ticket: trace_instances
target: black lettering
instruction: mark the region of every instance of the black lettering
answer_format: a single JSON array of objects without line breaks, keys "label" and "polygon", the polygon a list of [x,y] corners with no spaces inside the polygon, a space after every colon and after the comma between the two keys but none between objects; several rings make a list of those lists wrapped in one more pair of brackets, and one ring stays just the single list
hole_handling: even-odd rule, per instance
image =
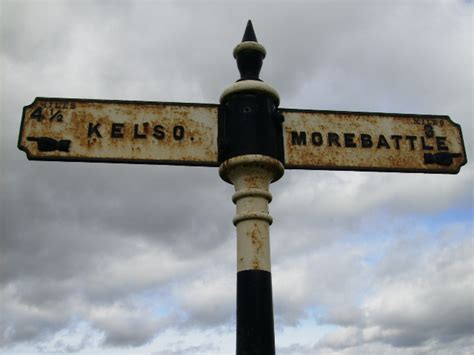
[{"label": "black lettering", "polygon": [[410,148],[411,150],[415,150],[415,142],[417,139],[417,137],[415,136],[405,136],[405,137],[410,143]]},{"label": "black lettering", "polygon": [[99,128],[101,124],[99,123],[98,123],[94,125],[93,123],[89,123],[88,128],[88,138],[91,138],[94,133],[97,137],[102,138],[101,134],[100,133]]},{"label": "black lettering", "polygon": [[306,132],[303,131],[301,132],[292,131],[291,133],[292,141],[292,145],[306,145]]},{"label": "black lettering", "polygon": [[428,138],[432,138],[434,137],[434,133],[433,126],[430,124],[425,124],[424,126],[425,136]]},{"label": "black lettering", "polygon": [[400,141],[402,138],[402,136],[400,135],[391,135],[391,137],[390,138],[395,141],[395,147],[398,151],[400,148]]},{"label": "black lettering", "polygon": [[58,112],[54,113],[50,119],[50,121],[56,120],[58,122],[62,122],[63,120],[63,114],[62,116],[61,111],[56,111]]},{"label": "black lettering", "polygon": [[331,132],[329,132],[328,135],[328,146],[332,146],[334,144],[339,147],[341,146],[339,142],[339,135],[335,133]]},{"label": "black lettering", "polygon": [[345,147],[347,147],[351,148],[356,147],[356,142],[355,144],[354,139],[355,135],[351,133],[344,133],[344,143]]},{"label": "black lettering", "polygon": [[384,135],[379,135],[379,138],[377,146],[378,149],[382,147],[387,148],[385,149],[390,149],[390,147]]},{"label": "black lettering", "polygon": [[43,118],[42,112],[42,108],[40,107],[39,106],[36,110],[35,109],[31,115],[31,118],[36,119],[38,122],[42,120]]},{"label": "black lettering", "polygon": [[123,138],[124,136],[124,131],[123,133],[124,125],[123,123],[112,123],[111,130],[111,138]]},{"label": "black lettering", "polygon": [[421,139],[422,145],[422,149],[425,150],[433,150],[433,146],[431,146],[427,145],[425,141],[425,137],[420,137]]},{"label": "black lettering", "polygon": [[154,129],[153,137],[159,140],[161,140],[165,138],[165,136],[164,127],[160,125],[156,125],[155,124]]},{"label": "black lettering", "polygon": [[321,146],[323,143],[323,138],[321,133],[319,132],[313,132],[311,135],[311,140],[313,145],[317,146]]},{"label": "black lettering", "polygon": [[144,123],[143,124],[143,128],[145,133],[139,133],[138,129],[139,125],[140,124],[134,124],[134,133],[133,138],[145,139],[146,137],[146,133],[148,129],[148,123],[146,122]]},{"label": "black lettering", "polygon": [[361,146],[364,148],[371,148],[373,145],[373,143],[370,135],[368,134],[361,134]]},{"label": "black lettering", "polygon": [[184,135],[184,127],[182,126],[175,126],[173,129],[173,137],[175,140],[179,140],[183,139]]},{"label": "black lettering", "polygon": [[445,145],[446,143],[446,137],[440,136],[436,136],[436,140],[437,148],[438,151],[449,151],[449,148]]}]

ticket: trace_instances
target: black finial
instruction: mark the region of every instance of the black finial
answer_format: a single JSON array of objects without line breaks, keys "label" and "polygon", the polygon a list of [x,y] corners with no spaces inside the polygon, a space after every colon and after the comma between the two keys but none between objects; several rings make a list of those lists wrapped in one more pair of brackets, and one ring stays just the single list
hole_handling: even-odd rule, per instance
[{"label": "black finial", "polygon": [[253,27],[251,20],[248,20],[247,24],[242,40],[242,42],[249,41],[257,42],[257,40]]},{"label": "black finial", "polygon": [[263,46],[257,42],[257,40],[251,20],[248,20],[246,28],[241,43],[237,45],[234,51],[234,56],[237,60],[237,64],[241,77],[238,81],[245,80],[257,80],[261,81],[259,78],[259,73],[261,69],[265,55],[265,50]]}]

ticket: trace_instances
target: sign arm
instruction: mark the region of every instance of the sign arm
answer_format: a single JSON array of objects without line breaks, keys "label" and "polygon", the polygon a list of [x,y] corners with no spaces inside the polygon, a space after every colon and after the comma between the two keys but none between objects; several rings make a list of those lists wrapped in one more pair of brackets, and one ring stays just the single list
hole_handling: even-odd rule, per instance
[{"label": "sign arm", "polygon": [[314,110],[280,109],[285,118],[283,129],[285,157],[285,168],[290,169],[342,170],[366,171],[457,174],[462,166],[467,163],[466,153],[461,128],[446,115],[431,115],[365,112]]}]

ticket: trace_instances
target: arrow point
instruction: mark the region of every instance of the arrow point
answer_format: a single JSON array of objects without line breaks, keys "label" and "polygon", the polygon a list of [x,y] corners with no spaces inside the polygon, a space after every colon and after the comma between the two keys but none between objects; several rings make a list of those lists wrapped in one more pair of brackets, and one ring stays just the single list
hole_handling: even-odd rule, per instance
[{"label": "arrow point", "polygon": [[250,41],[255,42],[257,42],[257,40],[253,27],[251,20],[248,20],[247,24],[242,40],[242,42]]}]

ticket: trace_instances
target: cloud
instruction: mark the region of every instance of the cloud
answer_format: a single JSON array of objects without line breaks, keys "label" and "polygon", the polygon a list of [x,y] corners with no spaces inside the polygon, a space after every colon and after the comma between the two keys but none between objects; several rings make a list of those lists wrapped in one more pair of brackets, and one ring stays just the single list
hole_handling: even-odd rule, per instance
[{"label": "cloud", "polygon": [[[301,320],[313,313],[324,314],[329,309],[338,309],[349,314],[354,312],[355,299],[371,285],[371,275],[361,256],[364,252],[363,248],[348,244],[337,243],[332,245],[289,257],[273,268],[273,279],[275,312],[278,324],[285,326],[288,324],[295,325]],[[313,308],[317,310],[308,314],[308,310]],[[333,261],[337,254],[337,264]]]},{"label": "cloud", "polygon": [[[183,310],[187,315],[187,319],[182,326],[214,327],[229,326],[231,320],[235,321],[233,312],[236,288],[235,281],[228,277],[227,273],[219,272],[212,273],[206,273],[206,279],[198,278],[185,285],[181,285],[176,289],[175,294],[176,299],[181,303]],[[227,268],[221,268],[229,273],[233,272]]]},{"label": "cloud", "polygon": [[[338,311],[334,314],[329,313],[326,322],[340,325],[339,329],[325,336],[317,345],[322,348],[342,349],[362,344],[379,343],[386,344],[396,348],[413,348],[425,346],[429,344],[448,344],[468,339],[474,325],[474,304],[472,300],[474,295],[472,275],[472,236],[448,247],[438,244],[430,246],[415,239],[402,241],[408,244],[401,247],[399,242],[395,242],[387,251],[386,257],[381,261],[380,270],[373,288],[363,299],[358,316],[348,322],[346,318],[341,320]],[[418,251],[406,258],[404,254],[408,249]]]},{"label": "cloud", "polygon": [[117,347],[132,347],[141,345],[147,342],[154,337],[161,331],[173,324],[173,318],[158,320],[149,317],[145,309],[127,306],[122,304],[113,304],[94,309],[89,313],[89,318],[93,326],[100,331],[104,331],[104,338],[103,345]]},{"label": "cloud", "polygon": [[36,341],[57,331],[68,325],[69,319],[68,315],[61,312],[52,312],[52,308],[40,307],[33,307],[18,300],[18,293],[14,286],[9,285],[1,289],[2,299],[2,318],[0,325],[2,330],[1,339],[3,345],[25,342],[26,341]]},{"label": "cloud", "polygon": [[160,351],[153,353],[153,355],[174,355],[187,354],[208,353],[217,352],[219,349],[211,343],[206,343],[202,345],[192,346],[186,346],[179,343],[173,344],[172,349]]}]

